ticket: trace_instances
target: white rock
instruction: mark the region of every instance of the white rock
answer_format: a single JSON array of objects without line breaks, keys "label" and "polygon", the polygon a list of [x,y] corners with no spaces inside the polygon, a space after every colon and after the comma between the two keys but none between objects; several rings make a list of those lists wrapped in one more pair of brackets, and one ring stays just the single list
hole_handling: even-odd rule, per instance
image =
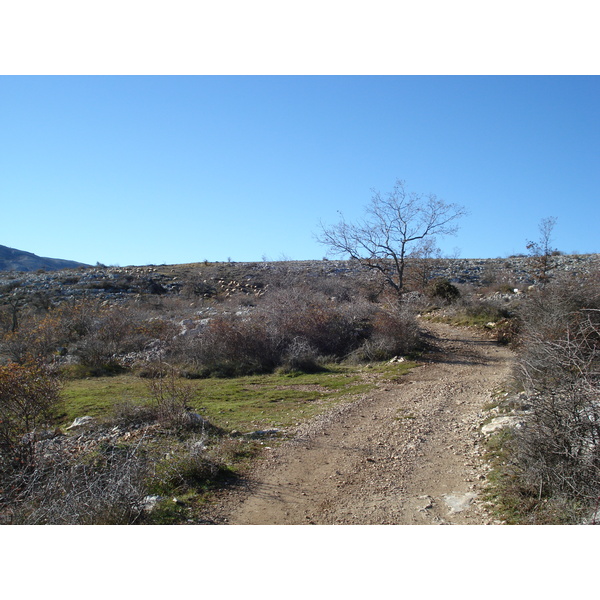
[{"label": "white rock", "polygon": [[400,363],[405,362],[406,359],[403,357],[394,356],[389,362],[390,363]]},{"label": "white rock", "polygon": [[68,427],[66,428],[69,429],[76,428],[88,424],[94,420],[93,417],[89,416],[83,416],[75,419],[72,424]]},{"label": "white rock", "polygon": [[463,511],[467,509],[473,501],[476,496],[476,494],[472,492],[469,492],[463,495],[450,494],[443,496],[443,498],[450,511],[451,514],[458,513]]},{"label": "white rock", "polygon": [[158,495],[150,495],[143,498],[142,506],[143,510],[147,512],[151,512],[162,498]]},{"label": "white rock", "polygon": [[245,438],[246,437],[253,439],[271,436],[275,436],[279,434],[280,429],[271,429],[267,430],[259,430],[249,433],[245,434]]},{"label": "white rock", "polygon": [[521,427],[524,423],[523,419],[519,417],[515,416],[501,416],[495,418],[481,428],[482,433],[486,434],[490,434],[503,428],[508,427],[512,427],[517,428]]}]

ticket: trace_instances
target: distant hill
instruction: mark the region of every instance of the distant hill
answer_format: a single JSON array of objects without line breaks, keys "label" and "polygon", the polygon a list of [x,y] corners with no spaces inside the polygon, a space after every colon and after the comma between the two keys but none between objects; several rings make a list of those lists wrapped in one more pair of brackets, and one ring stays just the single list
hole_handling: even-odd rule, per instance
[{"label": "distant hill", "polygon": [[41,269],[48,270],[57,270],[75,268],[88,265],[74,261],[68,260],[40,257],[34,254],[0,245],[0,271],[19,271],[23,272],[36,271]]}]

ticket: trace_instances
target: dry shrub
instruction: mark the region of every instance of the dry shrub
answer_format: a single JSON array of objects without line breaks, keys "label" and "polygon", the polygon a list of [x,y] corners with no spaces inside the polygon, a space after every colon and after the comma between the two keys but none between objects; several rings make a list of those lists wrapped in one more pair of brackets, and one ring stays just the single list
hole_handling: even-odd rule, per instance
[{"label": "dry shrub", "polygon": [[141,404],[130,399],[126,398],[113,405],[110,415],[107,416],[106,421],[116,426],[121,426],[126,428],[131,427],[135,427],[158,421],[158,410],[155,404]]},{"label": "dry shrub", "polygon": [[359,303],[339,302],[318,293],[309,294],[306,289],[297,288],[290,290],[281,290],[271,295],[268,302],[263,305],[262,310],[263,317],[268,323],[271,337],[277,340],[280,347],[286,349],[299,338],[312,347],[320,356],[342,358],[356,348],[368,333],[368,325],[364,319],[364,311]]},{"label": "dry shrub", "polygon": [[200,335],[188,342],[188,357],[205,375],[232,376],[270,372],[282,365],[292,368],[306,368],[313,371],[321,357],[341,358],[356,347],[364,335],[363,325],[352,311],[351,304],[335,302],[319,293],[305,295],[305,290],[297,288],[290,290],[277,289],[257,308],[244,314],[226,314],[212,318]]},{"label": "dry shrub", "polygon": [[83,301],[75,303],[65,303],[57,308],[53,308],[43,315],[32,314],[21,320],[18,329],[5,335],[2,341],[3,350],[15,361],[22,364],[33,359],[49,362],[59,353],[71,344],[75,344],[75,353],[83,365],[98,369],[116,362],[119,354],[143,347],[149,338],[151,332],[135,329],[139,316],[136,312],[124,307],[101,307],[96,302]]},{"label": "dry shrub", "polygon": [[204,375],[227,376],[237,376],[271,371],[277,363],[277,349],[268,334],[266,324],[256,317],[245,319],[235,315],[224,315],[212,319],[202,334],[192,342],[193,346],[189,356]]},{"label": "dry shrub", "polygon": [[0,366],[0,473],[12,469],[24,469],[33,463],[35,447],[35,432],[50,425],[60,401],[60,382],[45,366],[36,363],[21,365],[12,363],[6,366]]},{"label": "dry shrub", "polygon": [[28,319],[22,321],[20,327],[14,331],[5,335],[2,344],[4,352],[15,362],[22,364],[32,360],[48,360],[61,344],[65,338],[60,320],[55,314],[51,313],[41,317],[35,314]]},{"label": "dry shrub", "polygon": [[0,469],[1,483],[0,512],[4,522],[28,524],[49,523],[55,524],[122,523],[133,522],[136,504],[143,497],[142,480],[145,475],[145,466],[136,447],[126,448],[108,444],[91,453],[77,454],[59,446],[62,439],[46,429],[51,423],[59,402],[59,382],[46,368],[38,364],[22,365],[11,364],[0,368]]},{"label": "dry shrub", "polygon": [[175,452],[171,452],[162,460],[154,466],[150,488],[151,492],[163,495],[176,493],[180,494],[185,493],[189,490],[196,490],[201,489],[220,476],[229,472],[225,463],[208,452],[205,444],[206,440],[204,436],[199,437],[191,437],[182,448]]},{"label": "dry shrub", "polygon": [[92,375],[110,374],[124,370],[128,364],[125,359],[126,354],[143,352],[152,341],[164,343],[172,338],[177,331],[176,325],[166,319],[158,317],[148,318],[145,312],[134,307],[112,306],[100,308],[89,325],[87,333],[76,342],[74,353],[82,365],[87,367]]},{"label": "dry shrub", "polygon": [[551,283],[528,303],[522,314],[521,348],[517,364],[516,378],[529,395],[532,408],[526,427],[516,433],[512,457],[521,484],[527,489],[534,490],[540,500],[591,507],[600,494],[600,286],[597,279],[591,278],[586,280],[564,280]]},{"label": "dry shrub", "polygon": [[322,358],[314,347],[306,339],[300,338],[295,338],[286,349],[281,361],[281,365],[277,372],[288,373],[296,372],[313,373],[322,370],[321,362]]},{"label": "dry shrub", "polygon": [[132,322],[131,317],[125,309],[117,308],[102,308],[96,315],[89,334],[78,343],[75,353],[83,365],[99,370],[118,365],[118,354],[131,350]]},{"label": "dry shrub", "polygon": [[2,340],[2,347],[12,360],[22,364],[32,359],[50,361],[60,349],[92,333],[100,308],[97,303],[89,301],[79,301],[77,302],[65,302],[58,307],[51,308],[42,314],[31,311],[26,311],[19,320],[19,327],[4,336]]},{"label": "dry shrub", "polygon": [[353,359],[362,362],[387,360],[396,356],[409,354],[419,348],[421,343],[420,331],[413,313],[409,308],[399,308],[395,309],[381,309],[376,312],[372,320],[372,333],[353,354]]},{"label": "dry shrub", "polygon": [[120,446],[113,444],[105,444],[95,450],[74,457],[68,452],[53,452],[40,457],[34,468],[20,473],[12,479],[11,486],[14,491],[2,512],[4,522],[14,524],[56,524],[60,525],[79,524],[133,524],[141,517],[143,509],[143,500],[147,493],[147,483],[150,471],[140,443],[136,446]]},{"label": "dry shrub", "polygon": [[208,421],[191,412],[190,402],[196,391],[186,382],[181,380],[176,369],[167,365],[161,364],[155,367],[154,376],[148,379],[148,386],[153,402],[152,402],[158,421],[165,425],[179,429],[186,428],[191,429],[209,427]]},{"label": "dry shrub", "polygon": [[170,360],[186,361],[192,365],[194,371],[204,376],[233,376],[271,372],[277,368],[292,371],[315,372],[326,362],[342,360],[353,354],[373,335],[372,352],[366,348],[366,360],[377,360],[376,356],[386,357],[409,352],[418,346],[419,331],[412,313],[408,308],[400,310],[396,308],[385,310],[380,305],[363,300],[339,301],[303,286],[290,289],[279,288],[270,292],[255,309],[213,317],[193,336],[181,336],[171,348]]}]

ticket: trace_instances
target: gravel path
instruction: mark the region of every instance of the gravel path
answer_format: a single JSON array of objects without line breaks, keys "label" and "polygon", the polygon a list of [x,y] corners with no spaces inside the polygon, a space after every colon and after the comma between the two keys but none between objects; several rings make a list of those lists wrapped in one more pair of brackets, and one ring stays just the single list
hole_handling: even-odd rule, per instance
[{"label": "gravel path", "polygon": [[268,458],[258,464],[246,488],[228,491],[221,496],[213,522],[235,524],[494,524],[478,496],[485,481],[480,429],[484,407],[494,390],[502,386],[509,374],[513,356],[511,351],[470,330],[439,324],[427,324],[436,349],[426,363],[395,383],[380,384],[376,390],[354,402],[344,405],[305,426],[295,439],[271,450]]}]

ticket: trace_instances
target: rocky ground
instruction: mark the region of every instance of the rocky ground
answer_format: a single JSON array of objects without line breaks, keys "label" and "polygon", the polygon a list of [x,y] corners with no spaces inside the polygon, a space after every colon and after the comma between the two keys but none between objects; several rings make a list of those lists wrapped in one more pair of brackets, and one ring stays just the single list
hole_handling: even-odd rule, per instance
[{"label": "rocky ground", "polygon": [[[27,297],[42,296],[50,303],[71,299],[92,298],[104,301],[117,302],[145,295],[164,296],[188,295],[226,298],[228,294],[240,293],[257,294],[269,284],[290,278],[297,282],[303,278],[353,278],[353,280],[370,279],[372,274],[363,270],[356,261],[333,261],[324,260],[239,263],[198,263],[183,265],[137,266],[122,267],[101,265],[54,271],[39,270],[35,272],[7,271],[0,270],[0,298],[21,293]],[[451,259],[429,260],[426,265],[408,262],[417,269],[426,268],[428,278],[446,278],[457,284],[468,284],[479,287],[502,283],[523,288],[533,283],[530,259],[525,256],[501,259]],[[552,257],[554,272],[577,274],[586,273],[600,265],[600,254]]]},{"label": "rocky ground", "polygon": [[484,407],[509,376],[513,356],[511,351],[474,331],[441,324],[426,324],[434,348],[423,365],[413,370],[409,376],[378,386],[377,390],[306,425],[294,440],[268,450],[268,457],[260,462],[244,486],[224,491],[210,510],[207,519],[215,523],[232,524],[497,524],[488,512],[481,496],[486,480],[481,427],[486,416]]}]

